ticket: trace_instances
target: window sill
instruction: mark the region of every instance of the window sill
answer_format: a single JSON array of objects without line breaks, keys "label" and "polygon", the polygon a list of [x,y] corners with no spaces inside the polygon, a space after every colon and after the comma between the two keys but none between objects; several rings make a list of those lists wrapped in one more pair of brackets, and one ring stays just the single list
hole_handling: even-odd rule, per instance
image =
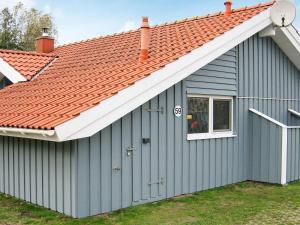
[{"label": "window sill", "polygon": [[228,138],[233,138],[238,136],[232,133],[233,132],[229,132],[227,133],[222,133],[206,134],[189,134],[187,135],[187,139],[188,141],[195,140],[200,140],[211,139]]}]

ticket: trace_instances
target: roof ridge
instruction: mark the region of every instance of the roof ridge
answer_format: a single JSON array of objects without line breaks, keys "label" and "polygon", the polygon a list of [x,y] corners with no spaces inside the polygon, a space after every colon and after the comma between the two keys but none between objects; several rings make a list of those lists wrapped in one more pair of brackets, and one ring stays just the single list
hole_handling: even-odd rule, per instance
[{"label": "roof ridge", "polygon": [[[57,46],[55,50],[65,47],[79,44],[88,42],[105,38],[113,37],[128,34],[133,32],[137,32],[141,29],[139,27],[138,29],[126,31],[127,32],[122,32],[98,36],[99,37],[89,38],[84,40],[78,41],[73,42]],[[189,21],[204,19],[221,15],[225,12],[222,11],[218,11],[220,12],[216,12],[209,14],[208,14],[201,16],[196,16],[188,18],[181,19],[170,22],[168,22],[152,26],[152,28],[155,28],[163,26],[172,25]],[[246,10],[250,10],[256,8],[267,6],[269,6],[275,3],[276,1],[277,0],[274,0],[263,3],[261,3],[236,9],[233,9],[233,13],[242,11]]]},{"label": "roof ridge", "polygon": [[50,57],[54,58],[52,57],[57,57],[57,56],[50,53],[51,54],[45,53],[39,53],[32,51],[15,50],[1,49],[0,49],[0,54],[1,52],[4,53],[18,54],[27,55],[32,55],[39,56]]}]

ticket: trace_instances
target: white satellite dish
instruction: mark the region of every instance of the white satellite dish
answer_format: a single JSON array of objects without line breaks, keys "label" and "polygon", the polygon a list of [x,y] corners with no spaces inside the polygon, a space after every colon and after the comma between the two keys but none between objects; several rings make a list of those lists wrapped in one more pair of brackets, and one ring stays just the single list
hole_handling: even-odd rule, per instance
[{"label": "white satellite dish", "polygon": [[271,19],[273,23],[277,26],[282,27],[286,27],[292,24],[295,19],[296,15],[296,8],[294,4],[291,1],[287,0],[279,0],[272,6],[271,11]]}]

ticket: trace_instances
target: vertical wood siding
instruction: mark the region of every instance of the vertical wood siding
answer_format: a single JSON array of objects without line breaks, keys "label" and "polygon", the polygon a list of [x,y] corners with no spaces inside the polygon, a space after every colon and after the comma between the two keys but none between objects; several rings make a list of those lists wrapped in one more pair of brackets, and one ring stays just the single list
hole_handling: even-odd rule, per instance
[{"label": "vertical wood siding", "polygon": [[72,196],[74,191],[72,183],[75,178],[75,172],[72,168],[73,161],[72,156],[72,147],[70,142],[62,143],[53,143],[41,141],[8,137],[0,137],[0,191],[7,194],[50,209],[70,215],[77,216],[71,211],[75,212],[74,208],[76,203]]},{"label": "vertical wood siding", "polygon": [[[242,169],[242,165],[238,163],[238,152],[236,148],[236,138],[219,139],[200,141],[187,141],[186,106],[185,82],[181,82],[135,110],[110,126],[90,138],[78,140],[78,178],[79,182],[78,187],[78,216],[82,217],[107,212],[137,204],[166,198],[216,187],[244,180],[235,171]],[[182,105],[184,109],[183,117],[175,118],[173,111],[174,105]],[[134,147],[131,156],[126,155],[129,147]],[[150,143],[146,144],[142,142],[142,138],[150,138]],[[120,170],[113,169],[120,168]]]},{"label": "vertical wood siding", "polygon": [[255,35],[238,46],[238,65],[239,69],[238,74],[238,97],[249,97],[252,99],[240,99],[238,103],[250,106],[267,115],[287,125],[300,125],[300,120],[296,117],[292,116],[288,111],[289,108],[299,111],[300,109],[300,74],[297,69],[271,38],[261,38],[257,35]]},{"label": "vertical wood siding", "polygon": [[251,180],[263,182],[274,183],[280,183],[281,179],[281,162],[282,140],[282,127],[279,126],[251,112],[251,121],[250,125],[251,129],[250,140],[252,148],[251,156],[252,160],[251,161],[252,169],[251,173],[252,175]]},{"label": "vertical wood siding", "polygon": [[287,151],[287,182],[295,181],[300,179],[300,142],[300,133],[299,129],[288,129],[288,137],[287,144],[288,142]]},{"label": "vertical wood siding", "polygon": [[[248,179],[252,179],[255,175],[252,161],[255,148],[254,143],[250,141],[251,133],[249,133],[249,125],[250,115],[249,108],[253,108],[284,124],[294,126],[300,124],[300,119],[293,116],[288,112],[289,108],[300,111],[300,75],[297,69],[275,43],[271,38],[261,38],[257,35],[254,36],[245,41],[238,46],[238,89],[237,110],[238,142],[238,148],[240,152],[244,152],[245,158],[239,162],[245,165],[243,173],[247,173]],[[268,145],[271,143],[263,143]],[[257,132],[260,132],[257,128]]]}]

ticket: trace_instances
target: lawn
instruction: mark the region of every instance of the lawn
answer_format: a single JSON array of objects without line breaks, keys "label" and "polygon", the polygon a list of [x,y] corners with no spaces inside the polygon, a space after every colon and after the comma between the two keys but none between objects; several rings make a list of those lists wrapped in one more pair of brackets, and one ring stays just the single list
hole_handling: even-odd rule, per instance
[{"label": "lawn", "polygon": [[0,195],[0,224],[56,224],[63,225],[68,224],[72,225],[81,224],[180,224],[300,224],[300,182],[296,182],[284,187],[276,185],[272,185],[249,182],[242,183],[212,190],[197,193],[164,201],[129,208],[112,213],[79,220],[73,219],[51,211],[35,206],[5,195]]}]

